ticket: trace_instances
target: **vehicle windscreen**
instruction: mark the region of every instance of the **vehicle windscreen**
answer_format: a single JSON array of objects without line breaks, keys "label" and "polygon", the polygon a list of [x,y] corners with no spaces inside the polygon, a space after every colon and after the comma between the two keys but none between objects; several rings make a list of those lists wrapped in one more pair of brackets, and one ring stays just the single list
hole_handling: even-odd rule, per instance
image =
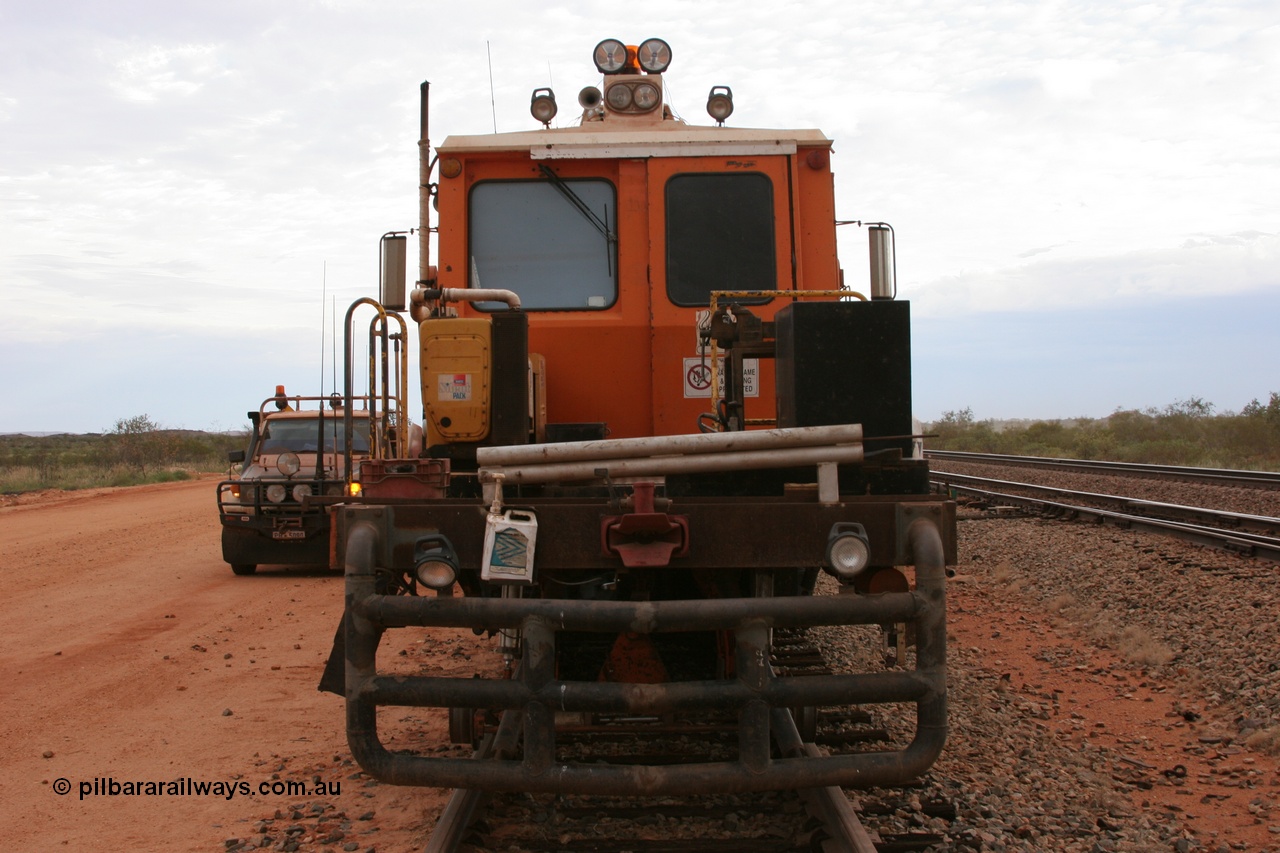
[{"label": "vehicle windscreen", "polygon": [[[264,428],[259,452],[274,454],[290,451],[297,453],[318,451],[321,438],[318,418],[269,419]],[[325,418],[323,429],[323,452],[346,452],[344,423],[341,417]],[[368,418],[357,418],[354,423],[352,451],[356,453],[368,453],[370,448]]]},{"label": "vehicle windscreen", "polygon": [[[507,289],[519,294],[524,310],[603,310],[613,305],[617,297],[616,199],[613,185],[603,180],[562,180],[551,172],[549,181],[494,181],[477,184],[470,193],[470,275],[472,287]],[[478,303],[482,310],[499,310],[501,303]]]}]

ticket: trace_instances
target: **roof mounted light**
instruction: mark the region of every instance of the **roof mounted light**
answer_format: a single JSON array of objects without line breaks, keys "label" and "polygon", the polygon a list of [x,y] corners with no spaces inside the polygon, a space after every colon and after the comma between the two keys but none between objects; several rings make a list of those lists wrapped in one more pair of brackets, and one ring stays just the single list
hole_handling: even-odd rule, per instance
[{"label": "roof mounted light", "polygon": [[648,111],[653,109],[657,106],[661,99],[658,87],[648,82],[640,82],[633,88],[633,100],[635,108],[640,111]]},{"label": "roof mounted light", "polygon": [[671,48],[664,40],[657,38],[650,38],[641,43],[637,50],[637,59],[641,68],[652,74],[662,73],[669,66],[672,57]]},{"label": "roof mounted light", "polygon": [[538,121],[548,127],[558,111],[554,95],[550,88],[538,88],[532,92],[530,110],[533,117]]},{"label": "roof mounted light", "polygon": [[604,74],[613,74],[621,72],[626,65],[627,55],[627,48],[624,43],[616,39],[606,39],[597,44],[593,52],[593,59],[598,70]]},{"label": "roof mounted light", "polygon": [[616,111],[623,111],[627,110],[632,106],[633,100],[633,96],[632,89],[624,83],[617,83],[606,90],[605,97],[610,107]]},{"label": "roof mounted light", "polygon": [[732,90],[727,86],[713,86],[709,92],[707,104],[707,112],[718,124],[722,124],[733,112]]}]

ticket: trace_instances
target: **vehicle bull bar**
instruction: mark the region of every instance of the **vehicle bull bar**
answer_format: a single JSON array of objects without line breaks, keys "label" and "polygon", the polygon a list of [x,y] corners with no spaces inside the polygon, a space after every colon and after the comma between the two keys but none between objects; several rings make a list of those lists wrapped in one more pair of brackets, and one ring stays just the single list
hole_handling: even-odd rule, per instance
[{"label": "vehicle bull bar", "polygon": [[[912,519],[906,533],[917,575],[914,591],[884,594],[626,602],[552,599],[413,597],[376,594],[375,570],[381,532],[375,523],[363,519],[351,527],[346,554],[345,682],[348,743],[360,766],[376,779],[393,784],[504,791],[616,795],[694,794],[707,791],[738,792],[830,786],[863,787],[903,784],[922,775],[942,751],[946,736],[945,557],[942,536],[932,517]],[[692,709],[732,710],[738,713],[738,759],[675,766],[579,764],[557,760],[555,750],[557,712],[657,715]],[[731,630],[735,637],[735,678],[654,684],[563,681],[555,679],[555,644],[557,631],[660,632]],[[789,677],[777,676],[770,665],[770,628],[890,623],[913,623],[917,642],[916,668],[912,671]],[[376,711],[380,705],[517,709],[524,740],[523,760],[426,757],[387,750],[378,737]],[[522,630],[521,662],[511,680],[378,675],[375,655],[384,630],[412,626]],[[771,725],[785,743],[795,738],[786,728],[791,707],[914,702],[916,722],[914,739],[900,750],[813,757],[785,750],[782,758],[771,757]]]}]

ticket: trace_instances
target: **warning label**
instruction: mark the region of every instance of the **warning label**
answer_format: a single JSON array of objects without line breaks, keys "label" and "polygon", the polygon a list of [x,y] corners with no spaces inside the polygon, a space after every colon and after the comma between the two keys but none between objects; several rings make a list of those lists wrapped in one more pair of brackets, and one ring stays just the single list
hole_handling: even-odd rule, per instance
[{"label": "warning label", "polygon": [[[711,398],[711,360],[706,358],[694,357],[683,359],[683,385],[685,398]],[[743,359],[744,379],[744,393],[746,397],[759,397],[759,375],[757,359]],[[725,384],[725,360],[720,358],[717,362],[717,374],[718,396],[723,397]]]},{"label": "warning label", "polygon": [[472,397],[472,379],[470,374],[438,374],[437,378],[438,400],[442,402],[448,401],[461,402],[470,401]]}]

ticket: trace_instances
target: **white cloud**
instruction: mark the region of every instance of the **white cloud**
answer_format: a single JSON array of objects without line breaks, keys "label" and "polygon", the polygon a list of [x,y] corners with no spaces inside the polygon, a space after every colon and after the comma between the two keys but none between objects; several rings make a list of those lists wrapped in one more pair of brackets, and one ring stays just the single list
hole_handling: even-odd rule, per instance
[{"label": "white cloud", "polygon": [[153,102],[166,97],[190,97],[199,92],[209,79],[228,72],[218,67],[218,46],[185,44],[168,47],[152,45],[140,48],[126,48],[123,56],[110,60],[117,73],[109,82],[110,87],[127,101]]},{"label": "white cloud", "polygon": [[[713,84],[734,88],[737,125],[820,127],[835,139],[838,217],[892,222],[898,235],[899,291],[916,300],[916,317],[958,317],[1002,307],[1033,311],[1279,288],[1280,194],[1280,32],[1269,3],[1247,2],[1143,4],[910,2],[858,6],[838,1],[650,3],[640,26],[632,8],[601,2],[542,5],[478,1],[444,15],[425,6],[335,0],[304,6],[231,1],[175,7],[148,0],[6,7],[0,45],[0,335],[25,342],[53,335],[74,346],[76,328],[99,330],[103,341],[127,339],[140,325],[189,336],[311,328],[326,269],[331,293],[373,293],[378,235],[416,225],[417,83],[431,80],[431,138],[493,130],[529,129],[528,96],[533,87],[553,84],[566,122],[580,87],[599,82],[587,54],[599,38],[666,37],[675,52],[668,87],[687,121],[705,123],[703,100]],[[853,286],[865,275],[864,235],[842,232],[843,264]],[[201,404],[218,411],[246,407],[235,397]]]},{"label": "white cloud", "polygon": [[1040,70],[1040,77],[1046,92],[1050,97],[1072,99],[1087,99],[1094,95],[1095,85],[1116,73],[1118,65],[1115,61],[1104,59],[1074,58],[1072,59],[1050,59],[1042,63]]},{"label": "white cloud", "polygon": [[1110,255],[1075,252],[1076,257],[1061,259],[1037,259],[1021,265],[944,277],[903,294],[916,300],[917,316],[952,316],[995,311],[1051,311],[1070,308],[1163,302],[1211,294],[1222,296],[1260,291],[1280,291],[1280,236],[1273,233],[1245,232],[1228,235],[1197,235],[1176,246]]}]

